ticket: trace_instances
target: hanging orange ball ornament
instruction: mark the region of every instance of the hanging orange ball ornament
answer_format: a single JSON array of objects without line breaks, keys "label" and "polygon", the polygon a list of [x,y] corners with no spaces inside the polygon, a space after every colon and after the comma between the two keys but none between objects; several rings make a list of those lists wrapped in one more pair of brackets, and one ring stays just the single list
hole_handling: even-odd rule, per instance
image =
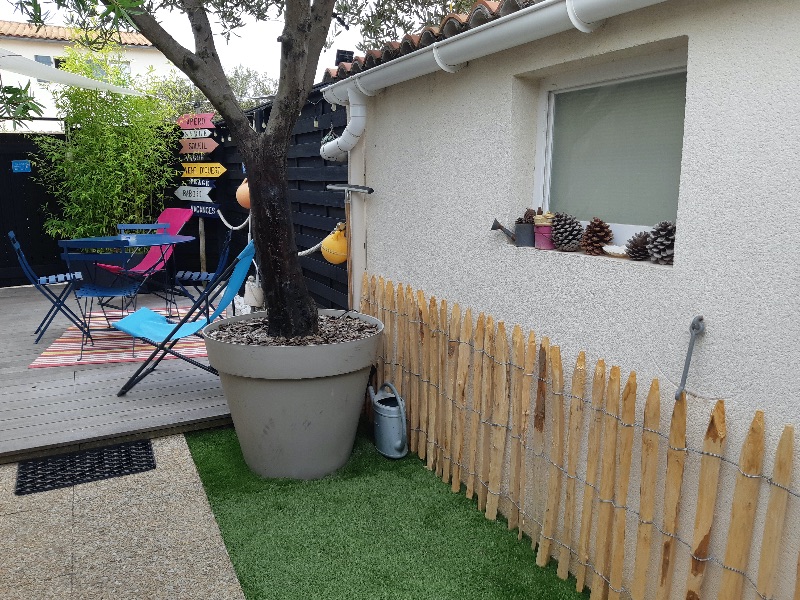
[{"label": "hanging orange ball ornament", "polygon": [[333,264],[339,264],[347,260],[347,239],[342,230],[336,230],[327,236],[322,242],[321,249],[323,256],[327,261]]},{"label": "hanging orange ball ornament", "polygon": [[239,205],[248,210],[250,209],[250,195],[249,186],[247,178],[245,178],[237,189],[235,196],[237,201]]}]

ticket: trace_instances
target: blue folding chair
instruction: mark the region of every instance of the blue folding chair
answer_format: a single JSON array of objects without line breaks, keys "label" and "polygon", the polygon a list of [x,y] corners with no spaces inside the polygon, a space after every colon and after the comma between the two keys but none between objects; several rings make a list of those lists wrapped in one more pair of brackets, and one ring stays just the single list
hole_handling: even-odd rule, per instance
[{"label": "blue folding chair", "polygon": [[[66,300],[75,290],[77,285],[83,281],[81,272],[70,272],[47,276],[37,276],[29,264],[13,231],[9,231],[8,236],[24,274],[31,284],[49,300],[51,305],[47,313],[35,331],[38,335],[35,340],[37,344],[59,312],[82,331],[82,335],[91,339],[88,327],[84,323],[82,318],[66,305]],[[52,285],[64,285],[63,289],[58,293],[51,288]]]},{"label": "blue folding chair", "polygon": [[[154,351],[117,393],[118,396],[123,396],[139,382],[155,369],[160,362],[169,354],[216,375],[217,371],[213,368],[181,354],[172,348],[178,341],[191,335],[197,335],[201,329],[218,317],[227,306],[231,304],[244,282],[254,255],[254,243],[251,241],[227,269],[209,283],[208,287],[201,293],[187,313],[179,322],[173,323],[165,316],[147,308],[143,308],[112,324],[115,328],[156,347]],[[218,300],[216,308],[210,316],[203,318],[204,307]]]},{"label": "blue folding chair", "polygon": [[[198,295],[202,293],[203,289],[220,276],[227,266],[230,248],[230,244],[232,235],[232,230],[228,230],[227,234],[224,240],[216,270],[213,272],[199,271],[178,271],[175,276],[174,287],[175,293],[185,296],[194,302]],[[206,304],[205,314],[209,317],[209,312],[215,308],[212,305]]]}]

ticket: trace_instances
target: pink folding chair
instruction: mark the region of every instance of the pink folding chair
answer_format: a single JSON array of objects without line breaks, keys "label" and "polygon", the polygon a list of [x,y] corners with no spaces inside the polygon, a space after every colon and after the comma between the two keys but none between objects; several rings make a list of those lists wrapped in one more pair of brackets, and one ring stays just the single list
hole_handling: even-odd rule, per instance
[{"label": "pink folding chair", "polygon": [[[97,266],[115,274],[124,274],[132,277],[147,278],[153,274],[164,270],[173,250],[172,246],[165,249],[154,245],[147,253],[139,263],[134,267],[127,269],[120,265],[106,264],[98,264]],[[167,233],[171,235],[178,235],[183,226],[189,221],[193,214],[191,209],[173,208],[167,208],[160,215],[155,224],[121,224],[117,226],[120,232],[135,230],[147,230]]]}]

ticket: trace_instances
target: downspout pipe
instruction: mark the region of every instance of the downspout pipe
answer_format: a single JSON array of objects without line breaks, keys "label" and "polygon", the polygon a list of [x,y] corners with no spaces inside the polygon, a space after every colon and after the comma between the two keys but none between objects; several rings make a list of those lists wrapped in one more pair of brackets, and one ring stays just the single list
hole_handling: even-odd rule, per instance
[{"label": "downspout pipe", "polygon": [[344,161],[347,152],[354,147],[364,130],[366,118],[365,96],[372,96],[387,87],[442,70],[452,73],[457,72],[469,61],[573,29],[588,33],[600,26],[605,19],[660,3],[667,0],[544,0],[502,18],[416,51],[333,84],[323,90],[323,97],[331,104],[350,105],[350,121],[341,137],[322,146],[320,155],[327,160]]}]

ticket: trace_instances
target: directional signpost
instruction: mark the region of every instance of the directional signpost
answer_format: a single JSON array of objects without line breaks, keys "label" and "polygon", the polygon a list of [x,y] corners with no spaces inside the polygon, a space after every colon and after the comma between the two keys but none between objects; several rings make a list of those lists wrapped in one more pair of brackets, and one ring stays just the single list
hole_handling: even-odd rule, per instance
[{"label": "directional signpost", "polygon": [[[173,192],[179,199],[189,201],[193,213],[199,217],[199,234],[201,270],[207,271],[206,262],[204,217],[219,218],[219,205],[212,202],[209,193],[216,185],[214,180],[225,172],[226,168],[218,162],[182,162],[184,183]],[[215,126],[212,121],[213,113],[200,113],[196,114],[183,114],[176,123],[183,131],[179,153],[189,155],[183,160],[192,160],[197,157],[213,152],[220,144],[211,138],[211,131]]]}]

